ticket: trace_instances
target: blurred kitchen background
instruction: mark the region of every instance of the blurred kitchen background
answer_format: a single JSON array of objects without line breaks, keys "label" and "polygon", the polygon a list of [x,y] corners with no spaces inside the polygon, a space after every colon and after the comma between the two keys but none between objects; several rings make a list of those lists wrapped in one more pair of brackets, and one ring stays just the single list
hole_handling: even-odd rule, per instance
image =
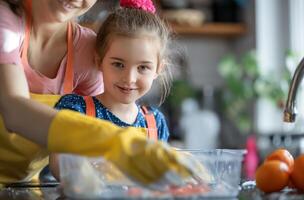
[{"label": "blurred kitchen background", "polygon": [[[171,134],[170,143],[176,147],[189,148],[235,148],[239,149],[246,148],[250,151],[255,151],[261,160],[272,150],[279,147],[285,147],[295,155],[304,152],[304,142],[303,138],[304,128],[304,99],[302,89],[298,91],[298,115],[296,123],[289,124],[283,123],[283,109],[286,99],[289,85],[292,75],[304,52],[304,0],[298,0],[157,0],[158,13],[170,24],[173,30],[175,40],[171,47],[172,51],[173,71],[174,77],[171,94],[160,107],[166,116]],[[96,31],[109,11],[119,4],[117,0],[100,0],[87,15],[80,18],[82,24]],[[159,88],[156,86],[143,101],[157,106],[159,99]]]}]

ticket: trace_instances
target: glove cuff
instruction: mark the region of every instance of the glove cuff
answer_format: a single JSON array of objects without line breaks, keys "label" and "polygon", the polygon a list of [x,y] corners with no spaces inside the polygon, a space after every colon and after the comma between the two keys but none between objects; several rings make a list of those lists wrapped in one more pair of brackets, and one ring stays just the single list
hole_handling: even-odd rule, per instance
[{"label": "glove cuff", "polygon": [[63,110],[58,112],[58,113],[53,120],[49,129],[48,138],[48,150],[52,152],[69,153],[73,153],[88,156],[100,156],[105,151],[110,148],[108,143],[119,131],[123,129],[107,121],[98,119],[91,117],[86,116],[82,114],[72,111],[67,110]]},{"label": "glove cuff", "polygon": [[58,101],[61,97],[60,95],[56,95],[42,94],[37,94],[31,93],[30,95],[31,99],[32,99],[43,104],[47,105],[51,107],[55,107],[54,106]]}]

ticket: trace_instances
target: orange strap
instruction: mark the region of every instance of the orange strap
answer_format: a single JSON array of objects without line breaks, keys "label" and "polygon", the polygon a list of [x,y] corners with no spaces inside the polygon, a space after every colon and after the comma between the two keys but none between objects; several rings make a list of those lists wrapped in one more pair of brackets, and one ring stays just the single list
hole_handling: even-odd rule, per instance
[{"label": "orange strap", "polygon": [[[154,117],[153,113],[149,112],[146,106],[141,106],[141,109],[145,117],[147,124],[148,134],[148,138],[157,141],[158,139],[157,129],[155,117]],[[86,105],[86,115],[94,117],[96,117],[96,112],[95,105],[93,99],[93,97],[89,96],[84,96],[84,98]]]},{"label": "orange strap", "polygon": [[156,121],[154,116],[153,113],[149,112],[149,111],[146,106],[141,106],[141,110],[143,111],[147,124],[148,134],[148,138],[149,138],[156,141],[158,140],[158,136],[157,131]]},{"label": "orange strap", "polygon": [[86,115],[93,117],[96,117],[96,113],[95,106],[93,99],[93,97],[89,96],[84,96],[84,98],[86,105]]},{"label": "orange strap", "polygon": [[26,0],[25,3],[25,13],[26,17],[25,26],[25,37],[23,43],[21,55],[22,64],[27,63],[27,55],[28,49],[30,38],[31,27],[32,19],[32,14],[31,16],[32,8],[32,4],[31,0]]},{"label": "orange strap", "polygon": [[64,92],[65,94],[70,93],[72,93],[73,89],[73,80],[74,76],[73,65],[74,58],[73,49],[74,48],[73,43],[73,27],[71,22],[68,23],[67,39],[68,43],[67,52],[67,62],[65,74],[64,83]]},{"label": "orange strap", "polygon": [[[71,22],[68,23],[67,34],[67,61],[64,79],[63,85],[63,89],[65,94],[72,93],[73,89],[73,80],[74,76],[73,67],[74,56],[73,51],[74,46],[73,45],[73,27]],[[28,56],[27,56],[30,39],[30,35],[32,24],[32,0],[25,0],[26,23],[25,30],[25,36],[21,52],[21,58],[23,65],[27,65],[28,63]]]}]

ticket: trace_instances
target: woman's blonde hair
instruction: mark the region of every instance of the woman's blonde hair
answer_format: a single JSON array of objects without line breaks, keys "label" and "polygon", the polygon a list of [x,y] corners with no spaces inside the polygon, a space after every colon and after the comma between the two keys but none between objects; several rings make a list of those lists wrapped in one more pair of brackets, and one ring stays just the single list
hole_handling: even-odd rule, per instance
[{"label": "woman's blonde hair", "polygon": [[170,32],[165,22],[156,15],[143,10],[131,8],[119,8],[112,12],[108,16],[100,28],[97,35],[96,50],[101,61],[103,59],[109,47],[109,44],[114,35],[115,36],[131,37],[131,38],[143,36],[154,37],[158,40],[160,46],[159,50],[158,59],[158,68],[162,62],[164,65],[163,69],[159,76],[160,82],[162,86],[162,93],[160,101],[160,104],[162,104],[168,95],[170,91],[172,77],[169,65],[168,47],[170,40]]}]

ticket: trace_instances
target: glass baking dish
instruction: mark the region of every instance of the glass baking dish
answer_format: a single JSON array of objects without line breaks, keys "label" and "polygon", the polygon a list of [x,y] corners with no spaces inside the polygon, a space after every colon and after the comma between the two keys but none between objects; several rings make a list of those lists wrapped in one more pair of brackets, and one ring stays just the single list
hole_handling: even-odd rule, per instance
[{"label": "glass baking dish", "polygon": [[60,166],[60,172],[61,184],[65,195],[74,199],[177,199],[189,199],[204,198],[233,198],[238,195],[240,186],[241,172],[243,158],[246,153],[246,150],[228,149],[200,150],[199,149],[177,149],[186,155],[193,156],[201,163],[204,168],[204,176],[208,176],[206,183],[193,185],[187,185],[164,191],[158,191],[145,188],[131,181],[125,176],[113,165],[109,162],[101,158],[90,158],[67,154],[62,154],[59,156]]}]

